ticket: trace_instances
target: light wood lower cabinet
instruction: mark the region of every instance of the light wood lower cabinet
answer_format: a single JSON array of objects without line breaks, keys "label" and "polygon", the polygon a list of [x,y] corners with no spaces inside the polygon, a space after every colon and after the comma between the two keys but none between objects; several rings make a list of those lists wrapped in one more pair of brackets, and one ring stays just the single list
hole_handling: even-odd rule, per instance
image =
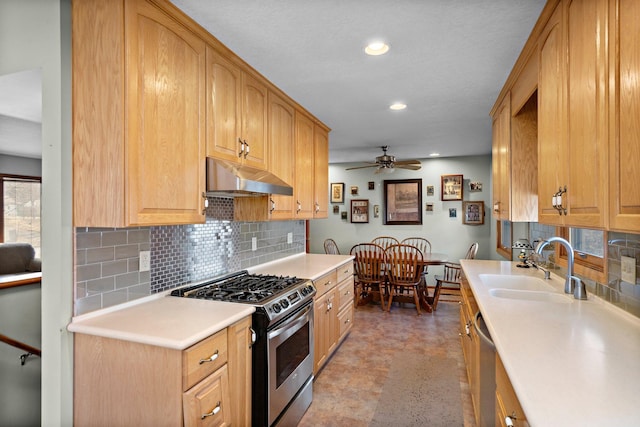
[{"label": "light wood lower cabinet", "polygon": [[496,427],[506,427],[510,426],[519,427],[528,427],[529,425],[523,410],[518,400],[498,354],[496,352],[496,419],[495,423]]},{"label": "light wood lower cabinet", "polygon": [[251,336],[250,329],[252,319],[248,317],[184,350],[178,350],[133,342],[82,334],[75,334],[74,355],[74,425],[109,425],[200,426],[249,425],[251,413]]},{"label": "light wood lower cabinet", "polygon": [[353,262],[349,262],[313,281],[317,291],[314,303],[314,376],[318,373],[352,328],[353,322],[353,297],[354,293]]}]

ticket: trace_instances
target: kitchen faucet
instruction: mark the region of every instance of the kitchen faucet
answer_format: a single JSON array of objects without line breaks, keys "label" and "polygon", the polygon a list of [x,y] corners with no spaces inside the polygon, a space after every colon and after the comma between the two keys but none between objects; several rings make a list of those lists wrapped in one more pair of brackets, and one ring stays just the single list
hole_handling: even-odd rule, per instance
[{"label": "kitchen faucet", "polygon": [[586,300],[587,296],[585,285],[580,278],[574,276],[574,253],[571,244],[566,240],[560,237],[555,236],[540,242],[535,249],[536,254],[541,254],[544,247],[550,243],[557,242],[562,244],[565,248],[567,252],[568,261],[564,292],[569,294],[573,293],[575,299]]}]

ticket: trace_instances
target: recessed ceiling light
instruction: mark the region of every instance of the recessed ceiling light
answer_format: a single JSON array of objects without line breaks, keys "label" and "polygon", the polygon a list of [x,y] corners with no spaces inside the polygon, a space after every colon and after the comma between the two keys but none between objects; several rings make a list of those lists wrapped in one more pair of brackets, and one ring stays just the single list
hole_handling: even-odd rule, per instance
[{"label": "recessed ceiling light", "polygon": [[428,155],[431,157],[436,157],[440,156],[440,153],[437,153],[435,152]]},{"label": "recessed ceiling light", "polygon": [[407,108],[407,105],[403,103],[398,102],[389,106],[390,109],[393,110],[403,110]]},{"label": "recessed ceiling light", "polygon": [[375,42],[373,42],[369,44],[365,47],[365,51],[368,55],[375,56],[382,55],[388,52],[389,50],[389,46],[383,42],[379,41]]}]

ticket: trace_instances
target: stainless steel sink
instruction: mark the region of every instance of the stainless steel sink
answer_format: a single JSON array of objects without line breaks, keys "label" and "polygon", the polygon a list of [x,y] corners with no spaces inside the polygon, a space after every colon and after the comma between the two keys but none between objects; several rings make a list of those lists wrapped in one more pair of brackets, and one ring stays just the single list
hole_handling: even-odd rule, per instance
[{"label": "stainless steel sink", "polygon": [[500,288],[494,288],[489,290],[490,295],[494,297],[516,300],[541,302],[550,303],[572,303],[573,301],[572,297],[567,295],[553,292],[542,291],[520,290]]},{"label": "stainless steel sink", "polygon": [[480,274],[479,276],[483,284],[490,288],[512,289],[534,291],[555,291],[554,287],[550,284],[542,279],[536,277],[512,275],[486,274]]}]

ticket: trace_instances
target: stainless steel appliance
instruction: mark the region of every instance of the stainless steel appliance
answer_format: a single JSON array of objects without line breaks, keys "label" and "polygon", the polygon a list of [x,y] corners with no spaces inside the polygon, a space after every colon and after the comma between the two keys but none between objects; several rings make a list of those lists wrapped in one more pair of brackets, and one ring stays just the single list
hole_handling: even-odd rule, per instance
[{"label": "stainless steel appliance", "polygon": [[495,364],[496,366],[495,345],[491,339],[489,331],[479,310],[474,316],[473,325],[477,335],[480,339],[478,344],[477,365],[477,378],[479,390],[479,399],[477,411],[479,411],[480,425],[484,425],[491,426],[495,425],[495,411],[496,400],[495,395],[496,383]]},{"label": "stainless steel appliance", "polygon": [[252,318],[252,325],[255,332],[255,342],[252,349],[252,423],[254,427],[269,426],[296,426],[312,401],[313,363],[313,300],[316,290],[310,280],[283,276],[250,274],[245,270],[206,282],[174,290],[170,295],[174,296],[249,304],[255,305],[256,310]]}]

